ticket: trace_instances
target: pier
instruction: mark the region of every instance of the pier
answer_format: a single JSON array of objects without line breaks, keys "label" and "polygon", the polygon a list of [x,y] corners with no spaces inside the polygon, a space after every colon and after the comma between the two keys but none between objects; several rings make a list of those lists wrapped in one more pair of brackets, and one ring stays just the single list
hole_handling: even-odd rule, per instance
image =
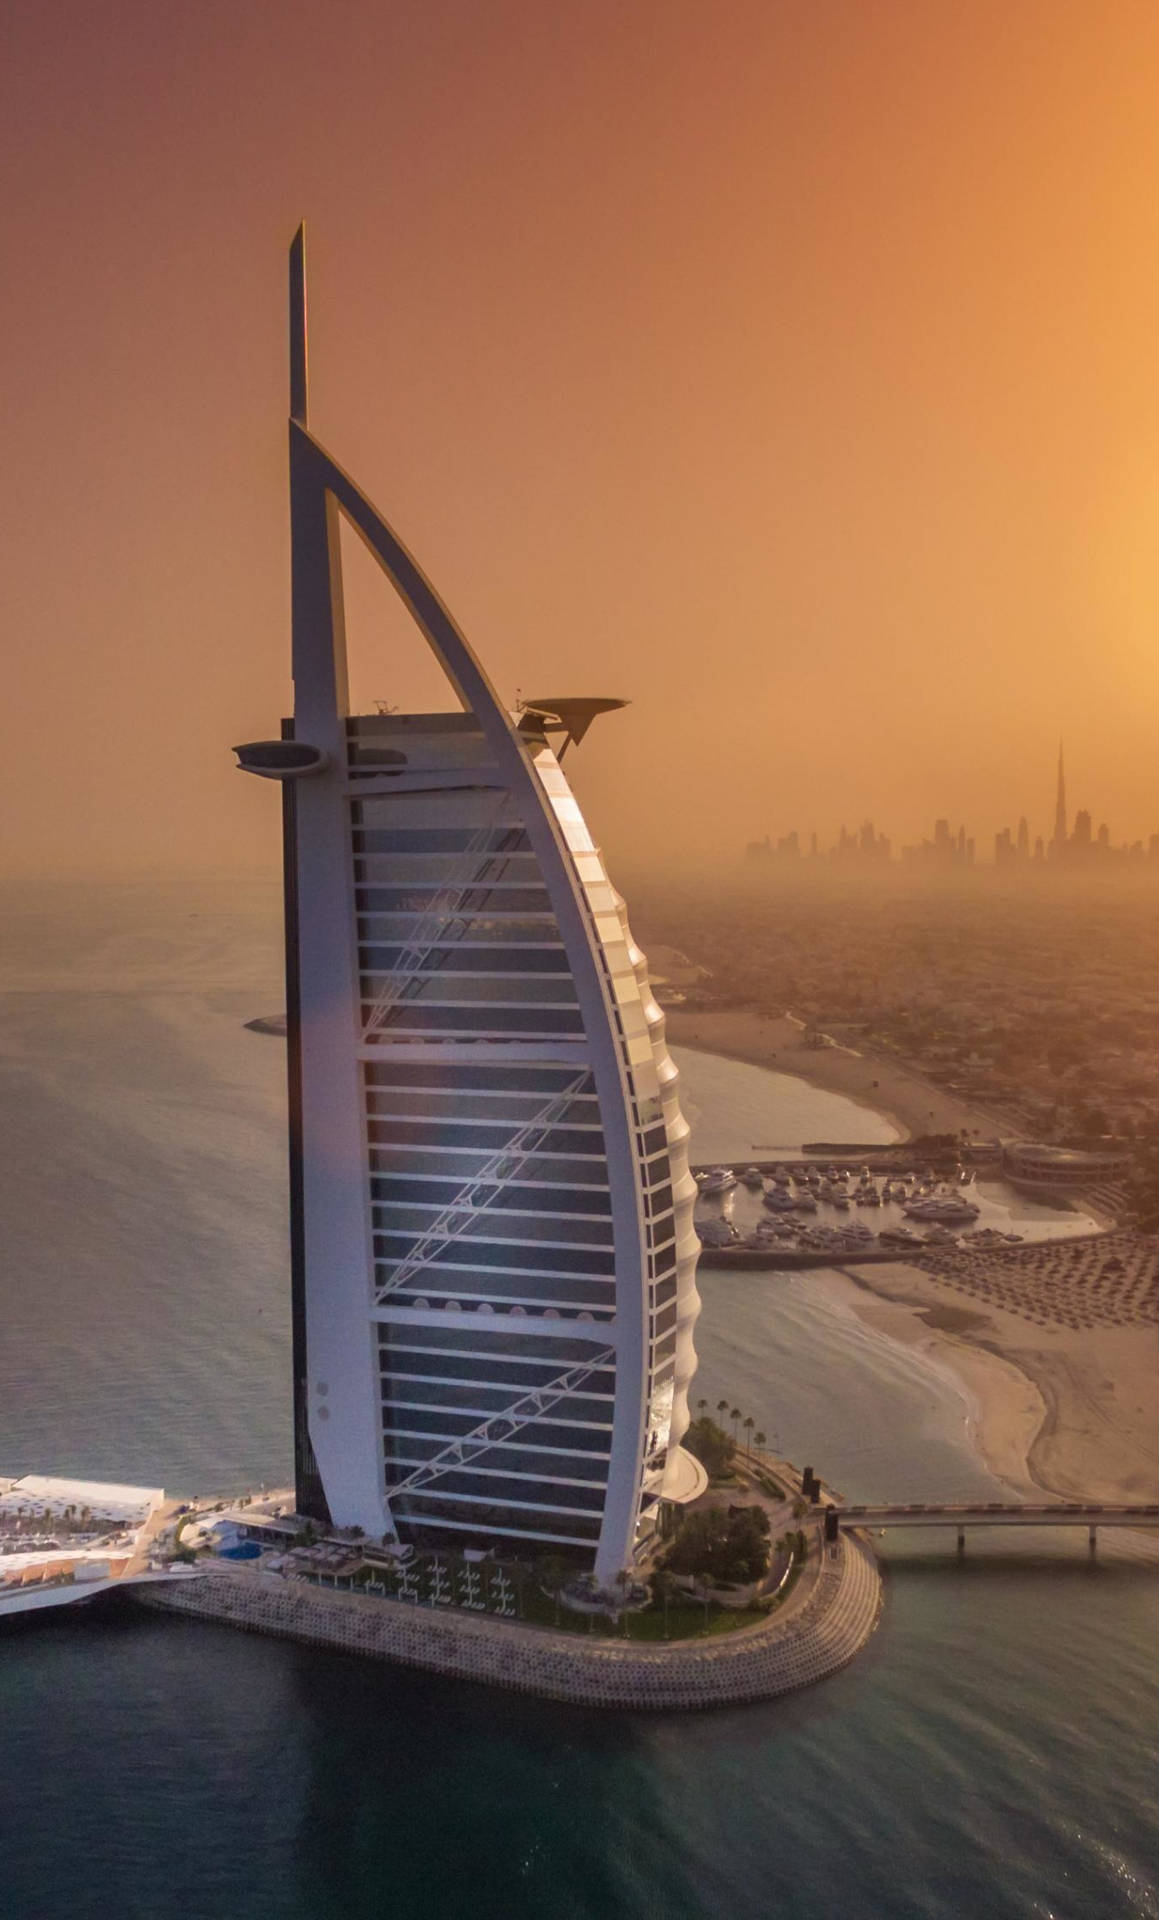
[{"label": "pier", "polygon": [[1087,1527],[1090,1552],[1095,1552],[1099,1527],[1159,1529],[1159,1504],[1008,1503],[939,1504],[915,1503],[906,1505],[830,1505],[824,1511],[827,1538],[834,1539],[842,1526],[860,1528],[955,1528],[959,1553],[964,1551],[967,1527]]}]

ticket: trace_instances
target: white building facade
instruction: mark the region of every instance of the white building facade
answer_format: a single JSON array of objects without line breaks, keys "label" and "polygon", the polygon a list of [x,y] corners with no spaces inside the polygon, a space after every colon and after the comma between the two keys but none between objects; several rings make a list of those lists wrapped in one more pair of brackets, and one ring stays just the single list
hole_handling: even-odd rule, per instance
[{"label": "white building facade", "polygon": [[[445,608],[380,516],[310,435],[306,423],[304,272],[299,234],[291,269],[291,442],[295,711],[280,740],[238,748],[241,765],[284,783],[297,1499],[302,1512],[415,1545],[566,1556],[606,1581],[631,1564],[653,1529],[686,1424],[696,1314],[694,1185],[663,1022],[623,911],[551,743],[578,739],[604,702],[542,701],[513,715],[503,707]],[[429,715],[348,713],[338,516],[356,528],[411,611],[456,690],[462,710]]]}]

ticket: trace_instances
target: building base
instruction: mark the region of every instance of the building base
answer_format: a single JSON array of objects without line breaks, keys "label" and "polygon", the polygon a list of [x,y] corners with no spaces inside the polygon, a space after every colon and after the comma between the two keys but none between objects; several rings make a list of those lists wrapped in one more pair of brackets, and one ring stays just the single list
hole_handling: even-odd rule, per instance
[{"label": "building base", "polygon": [[214,1570],[203,1577],[135,1590],[140,1605],[399,1663],[588,1707],[671,1710],[716,1707],[772,1698],[819,1681],[847,1664],[871,1638],[882,1611],[882,1583],[877,1563],[866,1543],[846,1534],[801,1576],[808,1588],[784,1615],[718,1638],[650,1645],[621,1641],[596,1641],[543,1629],[338,1592],[273,1575]]}]

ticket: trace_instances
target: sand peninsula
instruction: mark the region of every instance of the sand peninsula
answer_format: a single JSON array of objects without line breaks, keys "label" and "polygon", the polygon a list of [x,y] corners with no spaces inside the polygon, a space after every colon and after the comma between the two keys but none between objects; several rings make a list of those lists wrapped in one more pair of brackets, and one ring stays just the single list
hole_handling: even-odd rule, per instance
[{"label": "sand peninsula", "polygon": [[[1132,1502],[1159,1499],[1159,1315],[1154,1280],[1159,1248],[1136,1235],[1116,1234],[1112,1242],[1054,1243],[1049,1258],[1031,1254],[890,1263],[841,1270],[859,1318],[954,1373],[966,1396],[973,1440],[991,1472],[1028,1497]],[[787,1073],[888,1116],[907,1138],[930,1132],[992,1137],[1003,1128],[999,1115],[962,1102],[892,1062],[842,1048],[806,1046],[800,1025],[786,1016],[765,1019],[742,1011],[686,1012],[667,1012],[668,1041]],[[1140,1276],[1110,1307],[1096,1304],[1101,1244]],[[770,1284],[770,1277],[753,1273],[753,1285]]]}]

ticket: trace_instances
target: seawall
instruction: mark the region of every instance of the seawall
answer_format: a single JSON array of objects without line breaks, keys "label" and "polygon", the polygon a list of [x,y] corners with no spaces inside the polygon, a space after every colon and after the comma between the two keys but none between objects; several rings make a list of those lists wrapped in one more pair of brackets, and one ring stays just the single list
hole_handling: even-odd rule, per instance
[{"label": "seawall", "polygon": [[378,1658],[579,1705],[625,1709],[708,1708],[775,1697],[818,1681],[846,1665],[869,1640],[881,1615],[882,1583],[876,1560],[867,1546],[848,1534],[803,1572],[809,1591],[782,1616],[718,1637],[657,1645],[595,1639],[330,1590],[280,1577],[215,1569],[202,1576],[134,1591],[140,1605]]}]

